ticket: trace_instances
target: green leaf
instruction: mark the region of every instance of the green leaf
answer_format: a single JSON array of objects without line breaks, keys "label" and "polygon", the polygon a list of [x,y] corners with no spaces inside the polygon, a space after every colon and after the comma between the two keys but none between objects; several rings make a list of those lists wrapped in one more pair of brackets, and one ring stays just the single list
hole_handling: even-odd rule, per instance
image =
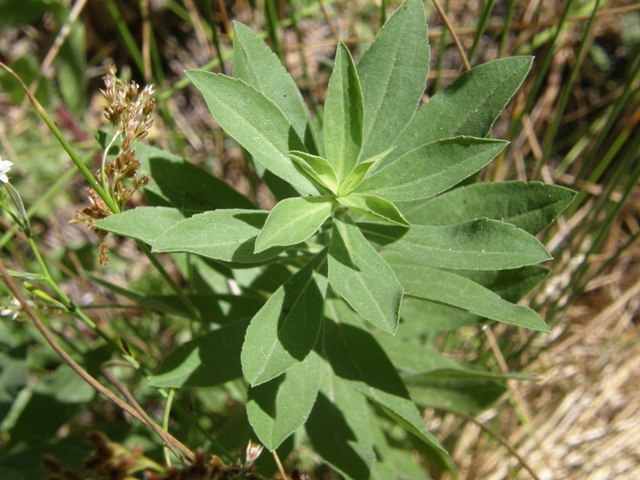
[{"label": "green leaf", "polygon": [[479,183],[455,189],[430,200],[401,205],[400,209],[412,223],[433,225],[446,225],[460,223],[480,217],[486,217],[511,223],[532,234],[536,234],[548,227],[572,201],[575,196],[575,192],[562,187],[535,182],[523,182],[516,181],[499,183]]},{"label": "green leaf", "polygon": [[268,216],[264,226],[257,238],[255,244],[255,253],[259,253],[273,247],[294,245],[306,241],[316,232],[331,215],[334,204],[332,197],[325,196],[317,197],[296,197],[283,200],[277,203]]},{"label": "green leaf", "polygon": [[543,262],[551,258],[542,244],[532,235],[510,224],[484,218],[456,225],[435,226],[427,225],[413,225],[398,239],[391,235],[385,235],[385,229],[373,224],[364,228],[368,238],[384,245],[380,252],[386,259],[407,257],[411,259],[416,265],[451,269],[490,270],[511,269]]},{"label": "green leaf", "polygon": [[544,321],[531,309],[508,302],[490,290],[464,277],[445,271],[422,266],[416,266],[413,258],[402,258],[398,257],[391,260],[390,264],[407,294],[457,307],[476,315],[500,322],[546,332],[551,331]]},{"label": "green leaf", "polygon": [[444,377],[454,377],[458,379],[466,378],[498,380],[511,379],[530,379],[532,378],[517,373],[505,374],[496,373],[449,358],[430,347],[424,345],[413,339],[409,340],[382,334],[375,335],[375,337],[396,368],[400,371],[403,379],[408,384],[426,384],[427,379],[438,379]]},{"label": "green leaf", "polygon": [[367,175],[376,168],[379,163],[394,149],[392,147],[362,162],[358,163],[342,182],[340,183],[340,187],[337,192],[338,196],[345,196],[349,194],[359,186]]},{"label": "green leaf", "polygon": [[427,39],[427,30],[422,2],[418,0],[408,0],[401,5],[387,21],[378,33],[374,42],[365,53],[358,65],[357,70],[361,83],[364,105],[364,127],[362,159],[378,153],[391,145],[414,115],[424,91],[429,69],[429,47]]},{"label": "green leaf", "polygon": [[95,224],[98,229],[143,241],[148,244],[152,244],[155,240],[171,228],[192,215],[195,211],[187,212],[175,208],[165,207],[138,207],[131,210],[127,210],[119,214],[110,216],[100,220]]},{"label": "green leaf", "polygon": [[323,251],[281,286],[276,291],[253,318],[247,331],[241,357],[244,376],[251,385],[255,386],[275,378],[306,358],[316,343],[322,322],[324,301],[327,287],[327,281],[324,269],[326,257]]},{"label": "green leaf", "polygon": [[546,278],[549,276],[550,269],[542,266],[532,265],[516,269],[493,271],[456,271],[455,273],[463,276],[493,291],[506,300],[512,302],[518,302],[530,291]]},{"label": "green leaf", "polygon": [[329,82],[324,113],[324,143],[327,159],[333,166],[340,181],[352,170],[358,159],[362,143],[363,113],[362,94],[358,77],[350,52],[344,44],[340,41],[337,51],[333,71]]},{"label": "green leaf", "polygon": [[401,313],[402,319],[402,327],[399,331],[399,335],[410,337],[417,337],[426,335],[435,332],[450,331],[477,324],[482,321],[482,318],[472,314],[465,310],[448,305],[415,297],[405,296],[402,305]]},{"label": "green leaf", "polygon": [[154,204],[159,205],[171,206],[185,210],[196,210],[205,211],[220,208],[254,208],[254,204],[248,199],[222,180],[214,176],[205,170],[176,155],[146,144],[138,142],[134,145],[136,149],[136,157],[141,163],[142,167],[150,177],[151,182],[143,188],[144,195]]},{"label": "green leaf", "polygon": [[[398,335],[407,338],[420,338],[433,332],[448,331],[477,324],[483,320],[480,316],[471,314],[467,311],[456,307],[415,297],[405,297],[401,307],[402,325]],[[548,276],[549,269],[538,266],[528,266],[517,269],[496,271],[469,271],[459,270],[454,272],[487,288],[509,302],[518,302],[527,293]]]},{"label": "green leaf", "polygon": [[376,456],[373,447],[370,416],[370,407],[362,394],[352,388],[347,382],[329,372],[327,372],[312,412],[305,426],[306,431],[315,451],[329,464],[348,479],[358,480],[369,478],[371,468],[375,461]]},{"label": "green leaf", "polygon": [[325,158],[298,151],[292,151],[290,154],[291,158],[305,173],[309,177],[318,184],[334,193],[338,190],[338,182],[337,175],[332,165]]},{"label": "green leaf", "polygon": [[299,427],[305,423],[315,403],[321,379],[322,361],[316,353],[311,352],[305,360],[292,367],[284,375],[257,386],[249,388],[246,407],[249,422],[260,440],[270,451],[274,450]]},{"label": "green leaf", "polygon": [[264,226],[268,213],[254,210],[229,209],[206,212],[196,215],[175,225],[153,241],[153,252],[188,252],[223,261],[244,264],[259,264],[277,256],[282,252],[282,248],[275,248],[264,251],[258,254],[254,253],[256,237]]},{"label": "green leaf", "polygon": [[352,193],[346,196],[337,198],[338,202],[345,207],[370,218],[392,225],[399,225],[406,227],[410,225],[394,204],[380,197],[372,195]]},{"label": "green leaf", "polygon": [[395,334],[397,327],[400,304],[403,294],[403,290],[390,267],[368,242],[357,227],[353,223],[336,218],[329,250],[328,267],[330,285],[336,293],[346,300],[348,304],[366,320],[384,331]]},{"label": "green leaf", "polygon": [[255,160],[277,176],[288,182],[302,194],[314,193],[318,191],[311,182],[295,168],[289,157],[288,151],[300,149],[302,142],[288,120],[279,108],[270,100],[252,86],[241,80],[218,74],[195,70],[186,73],[196,87],[202,92],[211,113],[222,128],[251,154]]},{"label": "green leaf", "polygon": [[409,201],[428,198],[451,188],[484,167],[504,149],[508,142],[470,137],[458,137],[432,142],[418,147],[373,173],[359,186],[358,191],[383,197],[391,201]]},{"label": "green leaf", "polygon": [[[310,138],[308,130],[308,115],[303,99],[293,79],[285,69],[278,58],[260,38],[248,27],[238,22],[234,22],[233,48],[234,46],[233,76],[242,80],[253,86],[267,98],[277,105],[287,118],[301,140]],[[312,143],[306,146],[315,148]]]},{"label": "green leaf", "polygon": [[445,412],[451,412],[463,415],[475,415],[487,409],[499,399],[507,390],[504,382],[492,380],[474,379],[442,379],[429,386],[415,385],[408,385],[412,397],[418,405],[425,408],[441,410]]},{"label": "green leaf", "polygon": [[325,321],[323,348],[327,358],[335,374],[348,382],[351,386],[381,407],[389,416],[422,441],[436,450],[445,452],[436,439],[425,428],[419,411],[410,398],[407,390],[393,365],[373,336],[368,332],[352,324],[360,322],[349,309],[337,302],[331,302],[328,307],[329,314],[341,323],[335,323],[330,320]]},{"label": "green leaf", "polygon": [[240,352],[249,320],[239,320],[208,333],[194,340],[182,344],[168,355],[162,363],[157,372],[148,379],[152,386],[164,388],[202,387],[211,387],[242,377],[240,358]]},{"label": "green leaf", "polygon": [[[228,323],[230,318],[236,319],[242,316],[251,316],[259,310],[264,302],[260,299],[247,296],[212,294],[191,294],[186,296],[189,300],[201,314],[202,320],[208,323]],[[192,318],[193,314],[185,305],[182,299],[177,295],[151,295],[127,289],[90,274],[92,280],[114,292],[134,302],[138,306],[153,311],[182,316],[186,318]]]},{"label": "green leaf", "polygon": [[395,143],[397,146],[388,162],[422,145],[436,140],[458,136],[486,137],[498,116],[522,83],[532,65],[533,57],[523,56],[517,56],[496,60],[473,68],[468,72],[464,73],[452,84],[443,91],[436,93],[417,113]]}]

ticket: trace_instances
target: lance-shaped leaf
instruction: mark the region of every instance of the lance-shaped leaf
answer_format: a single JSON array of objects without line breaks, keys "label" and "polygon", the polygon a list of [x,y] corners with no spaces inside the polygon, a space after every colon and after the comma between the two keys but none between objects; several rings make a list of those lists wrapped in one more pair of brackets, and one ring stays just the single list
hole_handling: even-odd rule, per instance
[{"label": "lance-shaped leaf", "polygon": [[293,79],[285,69],[275,53],[248,27],[238,22],[234,22],[234,28],[233,45],[234,49],[233,76],[243,80],[254,87],[280,108],[290,122],[300,139],[308,139],[308,114],[302,97]]},{"label": "lance-shaped leaf", "polygon": [[397,328],[400,303],[403,293],[402,287],[396,278],[392,269],[364,237],[358,228],[353,223],[336,218],[335,220],[329,253],[328,266],[330,285],[336,293],[346,300],[348,304],[366,320],[384,331],[395,334]]},{"label": "lance-shaped leaf", "polygon": [[352,193],[346,196],[337,198],[338,202],[349,209],[368,217],[386,223],[394,225],[399,225],[406,227],[410,225],[394,204],[383,198],[373,195]]},{"label": "lance-shaped leaf", "polygon": [[346,478],[356,480],[368,478],[376,457],[373,447],[371,428],[371,408],[363,395],[351,387],[348,382],[334,375],[328,368],[319,394],[311,414],[305,426],[306,431],[315,451],[329,464]]},{"label": "lance-shaped leaf", "polygon": [[[456,307],[420,298],[407,296],[403,300],[401,312],[403,326],[399,333],[403,337],[412,339],[422,337],[430,332],[449,331],[482,322],[482,318],[467,311]],[[457,275],[463,276],[489,289],[509,302],[517,302],[548,275],[549,269],[538,266],[528,266],[517,269],[496,271],[455,271]]]},{"label": "lance-shaped leaf", "polygon": [[322,360],[315,352],[311,352],[305,360],[292,367],[283,375],[260,385],[249,388],[246,408],[249,422],[263,445],[273,452],[285,439],[306,422],[315,402],[321,380]]},{"label": "lance-shaped leaf", "polygon": [[407,390],[392,363],[371,334],[355,325],[356,321],[348,317],[355,315],[347,308],[341,307],[339,302],[331,302],[328,309],[332,317],[339,319],[340,324],[327,320],[325,324],[323,343],[324,352],[335,374],[378,405],[397,422],[428,445],[439,451],[444,451],[434,436],[427,432],[418,409],[410,398]]},{"label": "lance-shaped leaf", "polygon": [[459,78],[443,91],[436,93],[417,113],[395,143],[398,147],[387,160],[390,161],[426,143],[441,139],[463,135],[477,137],[486,137],[497,118],[513,95],[519,88],[530,69],[534,57],[524,56],[516,56],[496,60],[473,68],[469,71],[462,74]]},{"label": "lance-shaped leaf", "polygon": [[489,270],[511,269],[543,262],[551,258],[545,248],[535,237],[513,225],[484,218],[456,225],[437,226],[423,225],[414,225],[399,239],[385,235],[384,230],[372,225],[366,232],[369,238],[384,245],[380,253],[387,259],[408,257],[417,265],[452,269]]},{"label": "lance-shaped leaf", "polygon": [[404,204],[399,207],[412,223],[435,225],[446,225],[460,223],[480,217],[487,217],[511,223],[532,234],[536,234],[548,227],[571,202],[575,196],[575,192],[562,187],[535,182],[523,182],[516,181],[499,183],[479,183],[455,189],[430,200]]},{"label": "lance-shaped leaf", "polygon": [[100,230],[111,232],[120,235],[140,240],[148,244],[152,244],[155,239],[174,226],[188,218],[195,212],[191,211],[185,211],[169,207],[138,207],[134,209],[125,211],[119,214],[107,217],[98,221],[96,225]]},{"label": "lance-shaped leaf", "polygon": [[289,150],[301,149],[302,142],[281,109],[254,87],[239,79],[197,70],[192,70],[186,73],[196,87],[202,92],[211,113],[222,128],[251,154],[255,160],[272,173],[288,182],[303,194],[318,192],[315,186],[295,168],[288,155]]},{"label": "lance-shaped leaf", "polygon": [[362,95],[360,85],[352,57],[348,49],[343,43],[339,43],[335,59],[334,68],[330,79],[325,104],[324,123],[324,144],[327,158],[334,167],[340,181],[350,172],[357,161],[362,143],[363,114]]},{"label": "lance-shaped leaf", "polygon": [[154,375],[149,378],[151,385],[158,387],[171,388],[194,387],[212,387],[241,377],[242,373],[240,361],[240,353],[245,333],[249,322],[248,319],[234,322],[181,345],[168,355]]},{"label": "lance-shaped leaf", "polygon": [[374,42],[366,51],[357,67],[363,93],[364,111],[363,147],[360,158],[365,159],[383,150],[391,145],[416,112],[420,100],[423,95],[429,69],[429,47],[427,39],[427,29],[421,0],[408,0],[401,5],[387,21],[378,33]]},{"label": "lance-shaped leaf", "polygon": [[136,157],[141,163],[142,167],[150,177],[151,181],[143,189],[144,196],[153,204],[171,206],[185,210],[193,210],[206,211],[218,208],[255,208],[253,203],[222,180],[214,176],[204,169],[178,156],[149,145],[136,142]]},{"label": "lance-shaped leaf", "polygon": [[359,192],[381,196],[391,201],[409,201],[428,198],[449,189],[476,172],[486,165],[502,151],[508,143],[504,141],[464,137],[459,137],[437,141],[423,145],[411,151],[370,175],[358,188]]},{"label": "lance-shaped leaf", "polygon": [[337,193],[338,196],[346,196],[358,187],[369,173],[374,170],[377,166],[393,149],[392,147],[368,159],[357,164],[341,183]]},{"label": "lance-shaped leaf", "polygon": [[323,251],[275,291],[259,312],[251,320],[242,349],[241,359],[244,376],[251,385],[255,386],[275,378],[306,358],[316,343],[322,322],[327,283],[325,268],[326,255]]},{"label": "lance-shaped leaf", "polygon": [[277,203],[269,214],[262,230],[255,241],[255,254],[276,246],[288,246],[300,243],[308,239],[318,230],[331,214],[334,203],[331,196],[320,196],[318,197],[296,197],[283,200]]},{"label": "lance-shaped leaf", "polygon": [[414,258],[403,258],[399,257],[391,259],[391,265],[407,294],[457,307],[479,316],[500,322],[519,326],[549,333],[549,328],[543,320],[531,309],[508,302],[490,290],[469,279],[446,271],[415,265]]},{"label": "lance-shaped leaf", "polygon": [[546,278],[547,278],[551,269],[538,265],[533,265],[515,269],[495,271],[467,271],[461,270],[454,273],[466,277],[496,293],[506,300],[514,303],[519,301],[530,291]]},{"label": "lance-shaped leaf", "polygon": [[258,254],[254,253],[256,238],[263,227],[267,217],[267,212],[252,210],[230,209],[206,212],[192,217],[179,223],[154,240],[153,245],[153,252],[188,252],[223,261],[246,264],[258,264],[275,257],[282,252],[282,248],[275,248],[264,251]]},{"label": "lance-shaped leaf", "polygon": [[291,158],[302,171],[310,178],[318,184],[336,194],[338,187],[338,180],[337,175],[333,167],[325,158],[298,151],[292,151],[290,154]]}]

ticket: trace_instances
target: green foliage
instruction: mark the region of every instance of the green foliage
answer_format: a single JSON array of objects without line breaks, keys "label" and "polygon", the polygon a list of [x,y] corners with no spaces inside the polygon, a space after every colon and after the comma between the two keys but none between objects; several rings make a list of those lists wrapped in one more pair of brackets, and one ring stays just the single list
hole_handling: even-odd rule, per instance
[{"label": "green foliage", "polygon": [[[492,404],[505,390],[506,379],[526,379],[516,374],[504,375],[453,360],[437,352],[427,339],[440,332],[493,321],[543,332],[551,329],[535,311],[516,303],[549,273],[538,264],[552,259],[536,235],[549,226],[574,198],[570,190],[537,182],[473,183],[473,176],[503,152],[509,142],[487,138],[496,119],[522,83],[531,66],[532,57],[505,58],[472,68],[420,107],[429,71],[430,50],[422,1],[406,0],[384,25],[357,65],[345,43],[338,43],[324,106],[323,122],[309,118],[303,97],[274,52],[246,25],[234,23],[233,77],[197,69],[186,72],[220,127],[248,153],[258,174],[278,200],[270,212],[258,210],[252,201],[192,162],[156,148],[136,144],[138,158],[151,181],[141,189],[147,205],[105,217],[95,224],[100,233],[109,232],[136,240],[154,261],[156,254],[170,254],[188,288],[176,287],[173,293],[157,290],[154,278],[141,280],[141,290],[100,281],[102,285],[166,320],[178,346],[172,352],[154,351],[158,368],[144,379],[166,397],[172,388],[206,413],[223,439],[206,439],[220,456],[253,434],[269,451],[284,451],[307,440],[319,456],[347,479],[424,478],[424,472],[404,447],[413,444],[436,468],[453,470],[447,451],[423,425],[422,406],[471,415]],[[61,425],[46,421],[45,399],[55,399],[53,408],[72,413],[94,397],[62,366],[32,391],[27,384],[24,352],[0,351],[0,411],[6,413],[18,438],[54,432]],[[135,347],[128,344],[125,333],[147,328],[122,321],[124,333],[118,332],[118,349],[135,365]],[[70,78],[81,66],[71,52],[59,74]],[[74,303],[62,304],[69,312],[76,314]],[[68,85],[66,95],[83,85]],[[159,334],[148,326],[147,338]]]},{"label": "green foliage", "polygon": [[[98,228],[144,240],[157,252],[189,252],[234,266],[281,262],[298,271],[278,287],[248,323],[237,321],[189,342],[171,354],[151,381],[155,386],[214,386],[242,375],[249,384],[247,414],[254,433],[272,451],[303,424],[316,451],[347,478],[368,478],[393,460],[375,454],[370,423],[382,412],[426,445],[442,465],[448,465],[445,452],[425,426],[404,382],[417,393],[418,404],[441,407],[445,397],[453,411],[470,412],[500,395],[504,378],[457,364],[420,345],[386,337],[395,334],[404,315],[409,323],[415,310],[402,308],[403,300],[440,306],[444,330],[487,319],[541,331],[550,330],[536,312],[514,303],[547,273],[527,270],[551,257],[533,235],[547,226],[573,198],[571,192],[557,187],[526,183],[481,184],[452,188],[484,167],[503,150],[508,142],[485,139],[496,117],[520,85],[531,65],[530,57],[510,58],[475,67],[418,110],[428,71],[429,50],[421,1],[407,0],[387,22],[357,67],[345,45],[339,44],[327,93],[322,136],[326,156],[319,156],[300,94],[272,52],[246,26],[235,24],[234,78],[197,70],[188,73],[220,126],[249,152],[266,181],[269,172],[290,184],[301,195],[279,201],[270,213],[245,208],[242,198],[192,216],[183,206],[139,208],[98,222]],[[170,181],[159,170],[150,173],[158,186]],[[185,166],[173,159],[177,179]],[[469,391],[486,392],[486,400],[470,396]],[[455,312],[467,312],[463,324],[457,323]]]}]

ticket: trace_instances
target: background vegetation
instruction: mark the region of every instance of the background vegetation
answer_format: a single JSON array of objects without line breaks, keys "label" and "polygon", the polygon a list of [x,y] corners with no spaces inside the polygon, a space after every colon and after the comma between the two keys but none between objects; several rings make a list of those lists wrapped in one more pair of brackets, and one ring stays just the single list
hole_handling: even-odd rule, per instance
[{"label": "background vegetation", "polygon": [[[506,389],[491,390],[492,385],[471,385],[424,410],[425,424],[453,454],[462,478],[618,478],[639,476],[640,404],[631,401],[639,385],[640,343],[637,336],[640,290],[637,236],[640,229],[639,151],[640,91],[640,8],[632,2],[574,0],[541,2],[522,0],[468,2],[448,1],[440,3],[472,66],[512,54],[535,54],[536,62],[524,86],[497,124],[493,136],[511,140],[511,148],[481,174],[485,180],[538,180],[577,189],[580,195],[558,224],[542,238],[554,258],[552,276],[526,300],[553,326],[549,336],[499,326],[434,333],[428,341],[451,357],[481,365],[497,373],[523,372],[540,380],[532,384],[511,380]],[[274,201],[243,156],[243,152],[225,137],[182,72],[189,68],[203,68],[229,73],[231,21],[236,18],[261,32],[293,74],[312,111],[323,103],[337,38],[348,44],[357,59],[386,17],[400,2],[263,0],[238,2],[177,0],[127,2],[114,0],[0,0],[0,60],[19,73],[77,150],[89,159],[102,151],[92,132],[104,126],[100,89],[106,65],[115,64],[123,77],[157,86],[156,124],[146,142],[165,148],[209,169],[267,209]],[[134,244],[109,236],[110,260],[107,268],[97,265],[99,236],[68,221],[86,204],[86,187],[63,150],[27,102],[17,83],[6,72],[0,71],[0,156],[15,163],[10,175],[25,204],[43,256],[66,293],[114,338],[127,338],[128,348],[153,368],[164,353],[184,341],[191,333],[179,318],[156,315],[119,296],[109,284],[125,285],[144,294],[160,294],[166,288]],[[126,446],[121,458],[140,459],[135,447],[161,464],[163,453],[150,433],[92,391],[43,342],[5,286],[0,284],[0,477],[5,478],[42,478],[45,455],[76,470],[102,440],[86,434],[99,430]],[[92,332],[31,293],[31,299],[66,349],[106,383],[123,393],[131,393],[153,417],[162,418],[162,401],[143,380],[111,360],[113,354]],[[211,396],[198,389],[176,400],[185,409],[201,401],[207,410],[195,412],[204,428],[213,433],[238,458],[242,457],[247,436],[237,398],[241,393],[232,389]],[[431,2],[425,2],[433,61],[425,99],[450,83],[461,71],[462,61],[451,34]],[[35,272],[35,261],[9,217],[0,218],[2,262],[15,272]],[[296,451],[288,460],[315,478],[331,478],[309,451]],[[187,445],[208,445],[202,434],[177,419],[170,430]],[[179,270],[168,271],[179,282]]]}]

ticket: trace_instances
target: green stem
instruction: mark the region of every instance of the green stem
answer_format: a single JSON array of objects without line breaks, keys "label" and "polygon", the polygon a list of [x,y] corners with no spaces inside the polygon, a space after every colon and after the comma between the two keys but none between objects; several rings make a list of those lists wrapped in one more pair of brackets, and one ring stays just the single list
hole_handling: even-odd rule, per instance
[{"label": "green stem", "polygon": [[485,6],[482,11],[481,17],[477,26],[472,45],[468,53],[469,62],[472,62],[474,58],[476,50],[480,43],[480,41],[487,25],[488,20],[494,6],[495,0],[489,0]]},{"label": "green stem", "polygon": [[[111,194],[112,194],[111,189],[108,178],[106,174],[106,167],[107,159],[109,152],[116,141],[120,136],[122,132],[116,131],[113,136],[109,142],[105,147],[102,157],[101,164],[101,181],[103,189]],[[117,180],[113,182],[113,185],[117,184]]]},{"label": "green stem", "polygon": [[45,123],[72,160],[78,169],[83,175],[91,187],[114,213],[119,213],[119,209],[113,200],[100,185],[85,165],[72,147],[35,97],[29,90],[20,77],[8,66],[0,61],[0,67],[4,68],[6,71],[18,81],[25,94],[40,117]]},{"label": "green stem", "polygon": [[[174,397],[175,391],[174,389],[169,389],[168,394],[166,400],[163,416],[162,428],[168,432],[170,415],[172,405]],[[164,449],[165,462],[168,468],[171,466],[171,452],[167,445],[165,445]]]},{"label": "green stem", "polygon": [[138,69],[141,73],[145,71],[143,58],[140,50],[137,46],[137,43],[127,26],[114,0],[106,0],[106,5],[109,12],[116,24],[118,31]]},{"label": "green stem", "polygon": [[[28,240],[29,245],[43,273],[43,280],[58,296],[67,312],[78,318],[84,323],[111,347],[114,351],[118,352],[129,365],[146,379],[150,376],[150,373],[120,345],[98,326],[65,294],[50,273],[43,258],[40,254],[35,243],[30,236]],[[233,460],[231,454],[213,437],[203,428],[193,416],[178,404],[174,405],[178,413],[185,421],[202,433],[205,437],[214,447],[224,460],[228,462]],[[158,391],[162,397],[168,398],[171,393],[160,387]]]}]

